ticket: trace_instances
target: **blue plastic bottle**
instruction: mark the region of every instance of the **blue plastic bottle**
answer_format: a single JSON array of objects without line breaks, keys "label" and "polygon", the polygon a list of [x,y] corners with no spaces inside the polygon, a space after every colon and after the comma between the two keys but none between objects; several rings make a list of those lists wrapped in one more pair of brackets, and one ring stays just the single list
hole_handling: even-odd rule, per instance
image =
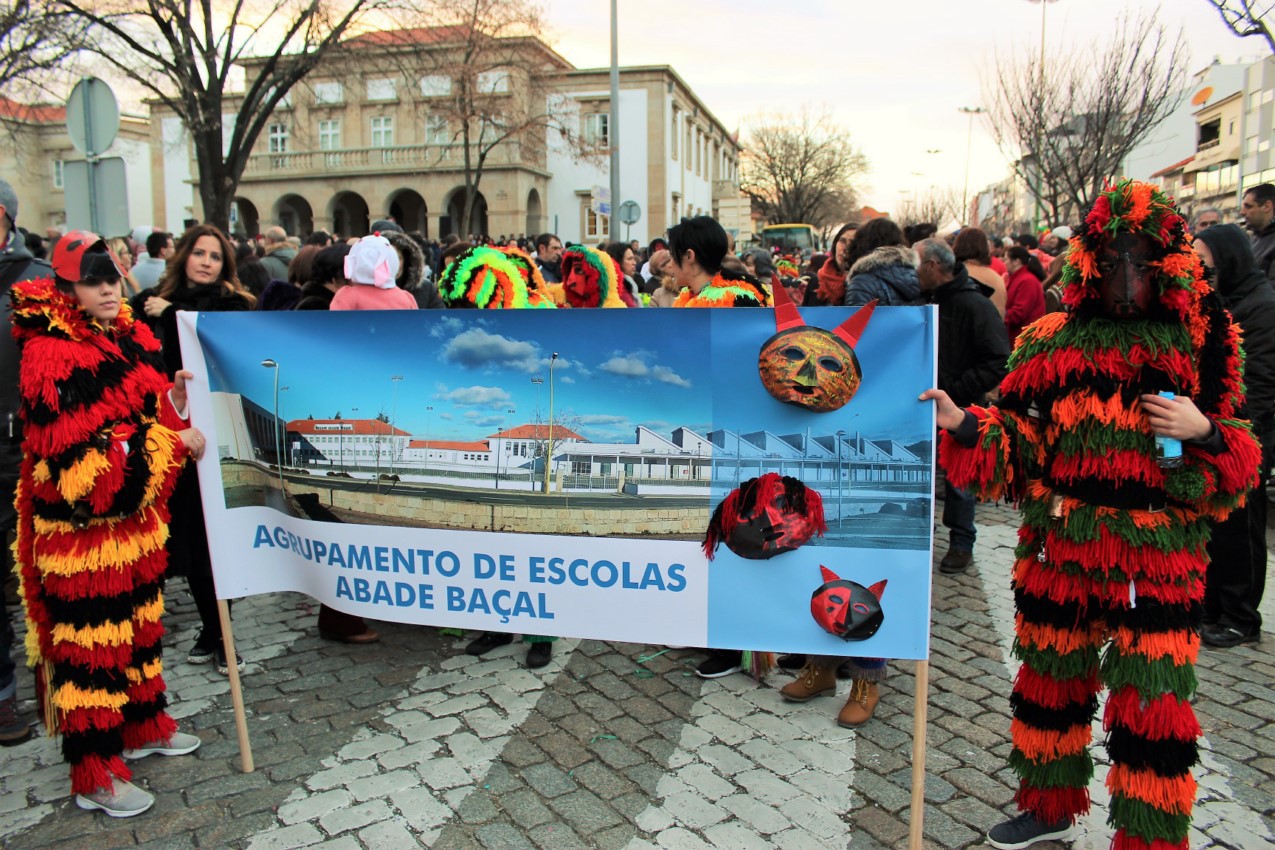
[{"label": "blue plastic bottle", "polygon": [[[1155,439],[1157,462],[1160,467],[1166,469],[1180,468],[1183,464],[1182,447],[1180,440],[1170,437],[1157,435]],[[1175,393],[1168,391],[1162,391],[1157,394],[1162,398],[1171,399],[1175,398]]]}]

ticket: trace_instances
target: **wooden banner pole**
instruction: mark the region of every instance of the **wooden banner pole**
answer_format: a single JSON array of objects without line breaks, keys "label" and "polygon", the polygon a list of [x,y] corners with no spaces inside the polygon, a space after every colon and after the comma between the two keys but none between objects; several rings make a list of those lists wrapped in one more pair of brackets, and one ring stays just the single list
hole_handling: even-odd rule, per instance
[{"label": "wooden banner pole", "polygon": [[237,662],[238,658],[235,648],[232,625],[228,603],[223,599],[218,599],[217,603],[223,635],[223,647],[226,658],[235,720],[241,757],[242,770],[246,773],[254,772],[254,763],[248,734],[245,709]]},{"label": "wooden banner pole", "polygon": [[928,707],[928,660],[917,661],[915,677],[914,716],[912,770],[912,787],[910,817],[909,850],[922,850],[925,796],[925,772],[926,734]]}]

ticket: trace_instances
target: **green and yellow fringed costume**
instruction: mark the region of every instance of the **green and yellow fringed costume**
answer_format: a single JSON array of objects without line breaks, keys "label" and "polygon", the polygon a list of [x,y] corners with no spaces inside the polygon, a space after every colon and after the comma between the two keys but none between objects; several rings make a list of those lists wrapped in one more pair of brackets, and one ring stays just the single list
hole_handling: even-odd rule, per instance
[{"label": "green and yellow fringed costume", "polygon": [[17,535],[14,549],[28,627],[26,645],[28,664],[36,669],[38,690],[48,734],[63,734],[62,753],[71,767],[72,793],[89,793],[131,776],[121,757],[121,749],[170,738],[177,726],[167,714],[161,648],[164,574],[167,563],[168,514],[166,504],[186,453],[176,430],[186,427],[172,409],[159,344],[145,325],[133,321],[127,304],[112,327],[104,328],[81,310],[75,296],[58,290],[51,278],[17,284],[12,288],[13,331],[22,353],[20,385],[24,453],[17,492]]},{"label": "green and yellow fringed costume", "polygon": [[683,288],[675,300],[673,307],[714,307],[773,306],[770,293],[753,277],[743,274],[722,270],[697,294],[692,292],[687,286]]},{"label": "green and yellow fringed costume", "polygon": [[[1237,330],[1204,281],[1184,223],[1167,197],[1150,185],[1126,181],[1104,191],[1071,244],[1063,277],[1068,313],[1051,313],[1024,330],[1014,350],[997,408],[971,409],[978,421],[978,441],[971,449],[945,433],[939,453],[951,481],[985,499],[1020,499],[1023,516],[1012,579],[1016,608],[1014,655],[1023,662],[1012,689],[1012,766],[1020,777],[1017,806],[1049,824],[1087,812],[1093,765],[1088,748],[1101,685],[1110,688],[1103,721],[1112,767],[1107,777],[1114,850],[1185,850],[1196,786],[1192,773],[1200,730],[1189,702],[1198,684],[1194,675],[1209,529],[1205,517],[1221,518],[1241,503],[1256,480],[1261,451],[1243,416],[1242,358]],[[1099,310],[1097,254],[1120,232],[1148,235],[1159,247],[1153,264],[1158,298],[1144,319],[1107,319]],[[1192,398],[1216,430],[1205,446],[1185,445],[1183,467],[1162,470],[1139,394],[1167,390]]]}]

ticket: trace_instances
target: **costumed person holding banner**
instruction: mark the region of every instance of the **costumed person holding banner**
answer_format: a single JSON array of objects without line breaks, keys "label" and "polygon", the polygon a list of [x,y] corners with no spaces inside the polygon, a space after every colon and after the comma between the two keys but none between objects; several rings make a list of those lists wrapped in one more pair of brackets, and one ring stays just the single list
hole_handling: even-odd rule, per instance
[{"label": "costumed person holding banner", "polygon": [[1112,765],[1107,777],[1114,850],[1187,850],[1201,730],[1192,710],[1210,524],[1242,505],[1258,477],[1261,452],[1246,416],[1238,329],[1205,282],[1184,221],[1166,195],[1150,184],[1124,180],[1102,192],[1071,244],[1062,279],[1068,312],[1048,314],[1021,331],[997,407],[959,409],[943,391],[930,389],[920,398],[936,400],[941,462],[955,485],[972,489],[982,499],[1014,498],[1024,507],[1012,578],[1016,608],[1014,655],[1023,663],[1013,684],[1010,764],[1021,779],[1016,799],[1021,814],[989,831],[991,847],[1024,849],[1039,841],[1068,838],[1076,819],[1088,810],[1093,764],[1088,749],[1101,686],[1109,689],[1103,720]]},{"label": "costumed person holding banner", "polygon": [[28,664],[34,667],[47,732],[60,733],[77,806],[121,818],[141,814],[154,803],[153,795],[129,783],[132,774],[123,761],[152,754],[181,755],[199,748],[200,738],[180,732],[168,714],[162,670],[163,594],[169,514],[168,501],[186,456],[201,457],[205,436],[185,422],[187,372],[178,372],[171,386],[165,374],[160,345],[145,325],[135,321],[120,292],[123,270],[100,236],[80,231],[64,235],[53,252],[54,277],[21,283],[12,289],[13,332],[22,352],[20,379],[23,456],[16,503],[18,514],[16,553],[28,630],[26,640]]},{"label": "costumed person holding banner", "polygon": [[[770,296],[757,280],[746,274],[723,270],[722,264],[729,250],[729,241],[726,232],[717,221],[706,215],[683,219],[668,231],[670,259],[669,267],[680,290],[672,307],[748,307],[771,306]],[[744,663],[744,650],[708,649],[709,655],[696,669],[696,675],[707,679],[723,677],[742,670]],[[770,653],[752,653],[753,665],[752,673],[760,678],[770,666]]]},{"label": "costumed person holding banner", "polygon": [[[132,303],[134,313],[145,316],[162,345],[164,363],[172,377],[183,367],[177,329],[177,311],[214,312],[251,310],[257,299],[241,284],[236,273],[235,252],[227,237],[212,224],[193,226],[182,235],[157,287],[143,291]],[[202,625],[186,658],[190,664],[215,663],[220,674],[229,673],[213,576],[197,470],[192,464],[182,472],[172,497],[172,517],[169,541],[169,576],[185,576]],[[236,665],[241,672],[245,663],[236,656]]]}]

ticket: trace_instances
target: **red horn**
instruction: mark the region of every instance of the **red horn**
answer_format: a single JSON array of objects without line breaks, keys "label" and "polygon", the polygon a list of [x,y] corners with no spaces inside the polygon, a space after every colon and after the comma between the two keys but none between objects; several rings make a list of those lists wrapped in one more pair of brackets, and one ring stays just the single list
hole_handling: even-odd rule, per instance
[{"label": "red horn", "polygon": [[833,333],[845,341],[852,349],[856,346],[864,331],[878,303],[878,299],[873,299],[861,308],[852,316],[835,329]]},{"label": "red horn", "polygon": [[827,583],[840,580],[840,577],[827,568],[826,566],[820,565],[821,572],[823,577],[824,583]]},{"label": "red horn", "polygon": [[885,588],[887,584],[887,580],[884,579],[868,587],[869,592],[880,601],[882,597]]},{"label": "red horn", "polygon": [[782,285],[778,284],[772,286],[777,333],[796,327],[804,326],[804,322],[798,312],[797,308]]}]

